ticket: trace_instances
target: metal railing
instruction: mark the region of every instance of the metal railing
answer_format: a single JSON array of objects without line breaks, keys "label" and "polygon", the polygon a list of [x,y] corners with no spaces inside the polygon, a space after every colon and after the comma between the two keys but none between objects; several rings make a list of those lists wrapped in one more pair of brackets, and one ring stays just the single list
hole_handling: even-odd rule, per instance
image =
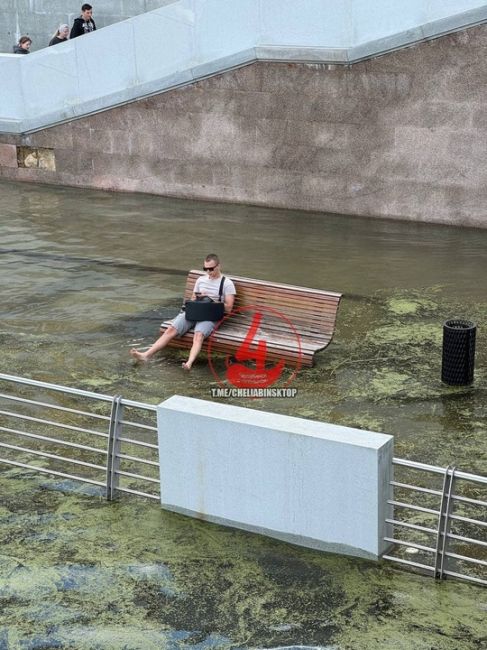
[{"label": "metal railing", "polygon": [[91,392],[8,375],[0,373],[0,431],[2,435],[0,443],[0,463],[98,486],[110,501],[119,493],[124,492],[155,499],[160,499],[160,484],[155,406]]},{"label": "metal railing", "polygon": [[[388,533],[384,538],[391,546],[384,559],[424,571],[438,579],[443,579],[449,576],[487,586],[487,478],[457,470],[453,465],[443,468],[406,460],[394,458],[395,474],[405,475],[398,481],[396,476],[391,482],[392,497],[388,502],[392,515],[386,518]],[[418,556],[416,560],[410,559],[411,555]]]},{"label": "metal railing", "polygon": [[[123,399],[119,396],[109,396],[4,374],[0,374],[0,430],[3,434],[0,443],[0,463],[97,486],[110,501],[123,492],[154,499],[160,499],[160,484],[155,406]],[[439,579],[449,576],[487,585],[487,478],[460,471],[451,466],[445,468],[394,458],[395,477],[390,483],[392,496],[388,502],[390,512],[386,519],[387,535],[383,538],[390,546],[383,559],[426,572]],[[484,511],[483,519],[478,516],[479,509]]]}]

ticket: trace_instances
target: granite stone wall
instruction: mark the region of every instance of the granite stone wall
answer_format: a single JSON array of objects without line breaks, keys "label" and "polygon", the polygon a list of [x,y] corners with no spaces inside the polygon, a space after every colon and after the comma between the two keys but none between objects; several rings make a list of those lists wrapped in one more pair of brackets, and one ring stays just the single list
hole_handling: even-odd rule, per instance
[{"label": "granite stone wall", "polygon": [[[482,227],[487,227],[487,83],[487,26],[479,26],[352,66],[258,63],[169,92],[25,136],[0,136],[0,176],[11,179],[271,206]],[[54,164],[48,168],[19,166],[13,145],[54,150]]]}]

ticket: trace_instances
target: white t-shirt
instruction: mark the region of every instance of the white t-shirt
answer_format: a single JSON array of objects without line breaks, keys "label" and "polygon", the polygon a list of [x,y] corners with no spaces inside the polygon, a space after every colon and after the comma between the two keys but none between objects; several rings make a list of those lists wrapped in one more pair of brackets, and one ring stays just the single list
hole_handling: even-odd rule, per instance
[{"label": "white t-shirt", "polygon": [[[219,292],[222,276],[212,279],[206,276],[201,276],[196,281],[194,288],[194,293],[203,293],[218,301],[219,296]],[[223,301],[227,295],[236,295],[236,290],[233,282],[229,278],[225,277],[222,294]]]}]

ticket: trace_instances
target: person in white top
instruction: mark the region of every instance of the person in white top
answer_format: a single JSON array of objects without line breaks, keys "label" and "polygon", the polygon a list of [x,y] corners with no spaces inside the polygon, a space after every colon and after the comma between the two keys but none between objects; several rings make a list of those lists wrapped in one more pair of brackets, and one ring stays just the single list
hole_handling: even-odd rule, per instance
[{"label": "person in white top", "polygon": [[[216,322],[210,321],[188,321],[183,310],[171,323],[165,331],[146,352],[141,352],[135,349],[130,349],[130,355],[137,361],[147,361],[157,352],[164,348],[175,336],[182,336],[191,329],[194,329],[193,342],[188,358],[182,365],[183,369],[190,370],[202,347],[204,341],[214,330]],[[207,275],[199,277],[196,281],[191,299],[195,300],[202,296],[207,296],[213,299],[218,299],[219,295],[222,276],[220,261],[216,254],[208,254],[204,260],[203,269]],[[230,313],[233,308],[236,292],[234,283],[226,277],[222,289],[222,296],[224,303],[225,313]]]}]

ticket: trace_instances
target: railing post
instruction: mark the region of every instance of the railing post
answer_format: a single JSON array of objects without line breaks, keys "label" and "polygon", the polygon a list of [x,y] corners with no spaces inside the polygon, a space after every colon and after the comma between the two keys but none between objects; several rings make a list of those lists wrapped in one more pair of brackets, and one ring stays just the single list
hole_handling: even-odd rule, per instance
[{"label": "railing post", "polygon": [[120,450],[120,439],[122,427],[123,410],[122,397],[118,395],[113,397],[110,419],[107,453],[106,492],[106,499],[110,501],[115,499],[119,481],[118,471],[120,462],[118,457]]},{"label": "railing post", "polygon": [[450,517],[452,505],[451,495],[452,495],[455,476],[455,466],[448,466],[445,470],[440,508],[440,512],[438,520],[438,527],[435,560],[435,579],[445,579],[444,573],[446,561],[446,556],[448,540],[448,536],[450,529],[451,521]]}]

